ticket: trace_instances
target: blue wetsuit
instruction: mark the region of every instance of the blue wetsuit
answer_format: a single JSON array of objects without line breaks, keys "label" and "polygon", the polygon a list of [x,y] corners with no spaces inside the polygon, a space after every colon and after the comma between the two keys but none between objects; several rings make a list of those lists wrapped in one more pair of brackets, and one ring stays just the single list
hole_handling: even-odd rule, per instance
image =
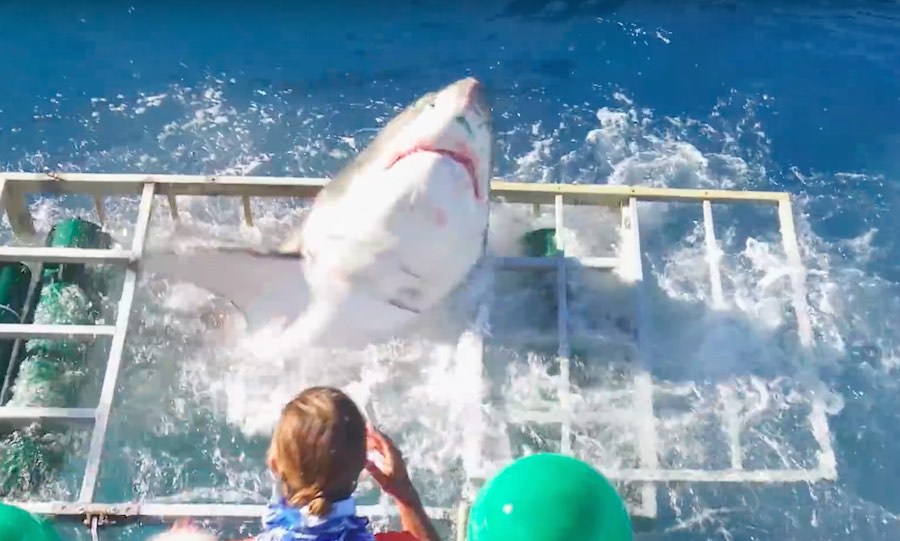
[{"label": "blue wetsuit", "polygon": [[368,518],[357,516],[354,498],[350,497],[333,503],[329,514],[324,517],[317,517],[309,513],[307,508],[298,508],[290,506],[282,498],[270,504],[263,519],[263,532],[257,537],[257,541],[374,541],[374,536],[368,529]]}]

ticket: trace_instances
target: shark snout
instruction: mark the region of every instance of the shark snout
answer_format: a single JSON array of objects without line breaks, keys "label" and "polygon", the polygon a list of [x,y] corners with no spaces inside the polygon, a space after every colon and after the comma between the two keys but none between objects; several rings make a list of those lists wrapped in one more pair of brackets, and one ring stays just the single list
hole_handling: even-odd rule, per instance
[{"label": "shark snout", "polygon": [[460,81],[460,89],[464,102],[464,107],[467,109],[473,108],[478,111],[483,112],[487,110],[487,99],[484,85],[478,80],[473,77],[469,77]]}]

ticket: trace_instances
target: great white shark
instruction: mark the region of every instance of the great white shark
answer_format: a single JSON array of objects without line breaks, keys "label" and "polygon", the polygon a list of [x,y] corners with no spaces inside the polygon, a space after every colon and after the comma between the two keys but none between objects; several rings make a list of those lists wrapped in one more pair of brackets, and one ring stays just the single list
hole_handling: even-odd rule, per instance
[{"label": "great white shark", "polygon": [[420,97],[386,125],[363,151],[322,188],[301,223],[273,250],[238,247],[195,248],[185,252],[148,251],[139,263],[143,272],[157,273],[196,285],[231,301],[244,314],[249,332],[265,332],[282,346],[357,347],[389,339],[442,301],[463,282],[484,253],[487,241],[494,144],[492,112],[482,84],[471,76]]}]

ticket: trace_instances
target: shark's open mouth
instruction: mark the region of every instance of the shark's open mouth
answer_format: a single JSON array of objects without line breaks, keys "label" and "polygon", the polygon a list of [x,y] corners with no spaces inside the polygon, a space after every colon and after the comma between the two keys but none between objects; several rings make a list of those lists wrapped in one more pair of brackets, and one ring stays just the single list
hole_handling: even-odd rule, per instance
[{"label": "shark's open mouth", "polygon": [[482,195],[479,187],[475,164],[474,160],[464,153],[443,149],[424,146],[416,146],[411,149],[401,153],[393,160],[388,165],[388,169],[404,158],[409,156],[418,152],[427,152],[439,154],[448,157],[463,166],[469,174],[476,199],[481,199]]}]

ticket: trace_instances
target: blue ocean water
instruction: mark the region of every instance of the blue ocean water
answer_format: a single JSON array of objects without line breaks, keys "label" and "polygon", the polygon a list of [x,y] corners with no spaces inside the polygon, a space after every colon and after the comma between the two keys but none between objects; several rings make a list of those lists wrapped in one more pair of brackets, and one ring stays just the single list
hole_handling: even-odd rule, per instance
[{"label": "blue ocean water", "polygon": [[[900,315],[900,246],[892,232],[898,228],[900,119],[900,4],[888,1],[800,1],[791,3],[735,1],[648,2],[603,0],[366,3],[337,0],[327,3],[220,3],[0,2],[0,74],[0,162],[6,169],[193,173],[228,172],[317,176],[331,174],[352,152],[347,137],[365,138],[400,106],[421,93],[470,73],[484,79],[493,97],[501,150],[498,175],[533,182],[619,183],[790,191],[795,197],[817,337],[816,370],[840,400],[830,419],[839,472],[838,481],[775,493],[755,488],[726,500],[689,504],[677,498],[663,504],[659,526],[639,536],[648,539],[900,539],[900,499],[893,485],[900,480],[900,402],[897,383],[900,349],[895,323]],[[742,290],[742,271],[733,269],[733,290]],[[666,283],[665,260],[661,260],[660,284]]]}]

